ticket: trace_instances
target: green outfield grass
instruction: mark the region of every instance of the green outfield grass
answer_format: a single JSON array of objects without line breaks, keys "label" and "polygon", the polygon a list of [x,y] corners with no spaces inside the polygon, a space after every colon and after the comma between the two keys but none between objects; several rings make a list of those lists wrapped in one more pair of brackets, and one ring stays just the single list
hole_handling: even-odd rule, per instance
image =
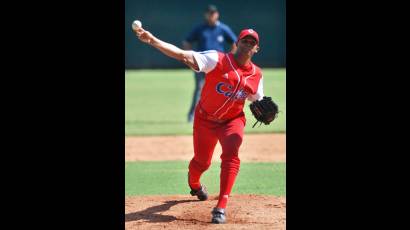
[{"label": "green outfield grass", "polygon": [[[187,122],[187,115],[191,102],[194,85],[193,71],[185,68],[180,70],[132,70],[125,71],[126,85],[126,112],[126,122],[125,127],[126,135],[175,135],[192,134],[192,124]],[[245,113],[248,120],[245,130],[246,133],[279,132],[285,132],[285,124],[286,108],[285,93],[286,69],[263,69],[265,95],[272,96],[273,100],[278,103],[281,112],[278,118],[269,126],[262,125],[258,128],[251,128],[255,120],[252,116],[248,107],[249,102],[246,103]]]},{"label": "green outfield grass", "polygon": [[[127,196],[134,195],[161,195],[184,194],[189,194],[190,189],[187,184],[187,170],[189,162],[185,161],[166,161],[162,162],[127,162],[125,165],[125,191]],[[237,194],[267,194],[281,196],[285,196],[285,179],[286,163],[246,163],[241,163],[241,167],[235,184],[232,193]],[[207,187],[210,194],[219,194],[219,184],[220,162],[213,162],[209,170],[204,173],[201,180]]]}]

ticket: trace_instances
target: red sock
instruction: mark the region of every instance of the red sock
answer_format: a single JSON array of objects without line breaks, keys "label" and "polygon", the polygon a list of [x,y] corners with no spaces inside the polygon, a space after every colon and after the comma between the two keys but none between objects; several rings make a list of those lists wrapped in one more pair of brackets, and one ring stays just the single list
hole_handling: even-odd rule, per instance
[{"label": "red sock", "polygon": [[189,180],[188,180],[190,188],[194,190],[198,190],[201,186],[200,181],[200,177],[202,173],[203,172],[201,172],[197,170],[190,164],[189,167]]},{"label": "red sock", "polygon": [[222,164],[221,164],[220,185],[220,192],[217,207],[225,209],[227,205],[228,198],[230,194],[236,178],[237,174],[239,170],[240,162],[239,158],[237,156],[229,160],[228,162],[223,160]]},{"label": "red sock", "polygon": [[230,196],[226,195],[220,195],[219,198],[217,205],[217,208],[220,208],[225,209],[227,205],[228,197]]}]

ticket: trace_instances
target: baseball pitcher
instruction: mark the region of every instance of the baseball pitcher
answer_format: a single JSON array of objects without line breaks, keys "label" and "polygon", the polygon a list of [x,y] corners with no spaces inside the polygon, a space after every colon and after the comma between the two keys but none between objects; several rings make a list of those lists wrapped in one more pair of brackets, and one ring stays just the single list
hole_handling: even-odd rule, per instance
[{"label": "baseball pitcher", "polygon": [[183,50],[171,44],[162,41],[141,27],[136,27],[134,31],[139,39],[143,42],[154,47],[166,55],[182,62],[196,72],[204,72],[206,76],[200,99],[195,109],[193,128],[194,155],[189,165],[188,174],[188,183],[192,196],[197,196],[199,200],[207,200],[208,196],[206,188],[200,181],[201,176],[210,166],[214,149],[218,141],[222,145],[220,183],[220,190],[218,202],[212,211],[212,223],[225,223],[227,202],[240,167],[239,151],[242,141],[246,120],[243,110],[246,99],[252,101],[250,108],[257,121],[268,124],[274,120],[278,112],[278,107],[270,97],[264,97],[263,88],[263,79],[261,69],[250,60],[259,50],[259,37],[257,32],[251,29],[245,29],[241,31],[236,42],[237,48],[236,53],[224,53],[213,50],[198,52],[190,50]]}]

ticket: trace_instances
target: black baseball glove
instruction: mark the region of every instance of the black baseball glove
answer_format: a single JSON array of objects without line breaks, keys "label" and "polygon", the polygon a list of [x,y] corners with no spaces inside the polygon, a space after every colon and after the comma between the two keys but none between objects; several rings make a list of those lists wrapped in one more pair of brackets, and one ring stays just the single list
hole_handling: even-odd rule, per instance
[{"label": "black baseball glove", "polygon": [[253,127],[259,122],[262,124],[263,123],[266,125],[268,125],[276,118],[279,111],[278,110],[278,105],[274,102],[273,102],[271,97],[268,97],[264,96],[262,100],[258,101],[258,100],[255,101],[250,104],[250,109],[253,115],[256,119],[257,120]]}]

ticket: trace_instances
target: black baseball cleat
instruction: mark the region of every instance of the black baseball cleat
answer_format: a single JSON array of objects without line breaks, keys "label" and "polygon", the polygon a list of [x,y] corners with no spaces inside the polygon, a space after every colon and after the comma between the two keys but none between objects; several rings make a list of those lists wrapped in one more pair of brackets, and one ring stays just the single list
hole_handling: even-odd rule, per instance
[{"label": "black baseball cleat", "polygon": [[201,185],[201,187],[197,190],[195,190],[191,189],[190,194],[193,196],[197,196],[199,200],[204,201],[208,199],[208,194],[207,190],[205,186]]},{"label": "black baseball cleat", "polygon": [[225,209],[219,208],[214,208],[211,213],[212,213],[212,223],[218,224],[222,224],[226,222],[225,211]]},{"label": "black baseball cleat", "polygon": [[188,174],[188,184],[191,189],[190,194],[193,196],[197,196],[199,200],[204,201],[208,199],[208,194],[207,190],[205,186],[201,184],[200,188],[197,190],[192,189],[192,188],[189,183],[189,171]]}]

